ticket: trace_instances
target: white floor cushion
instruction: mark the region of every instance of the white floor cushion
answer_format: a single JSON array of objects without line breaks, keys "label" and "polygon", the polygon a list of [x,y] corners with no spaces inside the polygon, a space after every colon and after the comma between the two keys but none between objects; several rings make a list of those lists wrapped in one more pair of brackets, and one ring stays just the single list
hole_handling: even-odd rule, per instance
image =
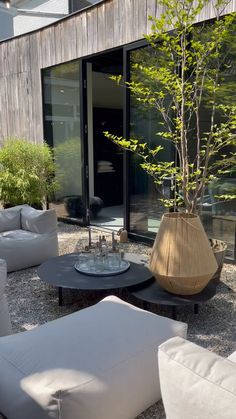
[{"label": "white floor cushion", "polygon": [[6,337],[0,339],[0,411],[10,419],[43,419],[47,418],[74,419],[132,419],[160,398],[157,358],[158,345],[174,335],[185,337],[188,325],[144,311],[124,302],[117,297],[111,296],[91,307],[48,323],[33,330]]}]

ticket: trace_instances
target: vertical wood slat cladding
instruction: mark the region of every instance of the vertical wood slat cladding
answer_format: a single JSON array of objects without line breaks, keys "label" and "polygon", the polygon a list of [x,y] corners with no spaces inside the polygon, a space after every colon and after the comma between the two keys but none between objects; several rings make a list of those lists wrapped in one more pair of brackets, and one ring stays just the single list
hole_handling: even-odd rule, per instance
[{"label": "vertical wood slat cladding", "polygon": [[83,56],[83,50],[84,46],[82,36],[83,35],[81,30],[83,17],[83,14],[80,14],[77,18],[75,24],[75,29],[76,43],[75,41],[76,49],[76,54],[78,57]]},{"label": "vertical wood slat cladding", "polygon": [[87,35],[88,49],[92,52],[90,53],[95,53],[98,49],[98,17],[97,8],[94,8],[87,12]]},{"label": "vertical wood slat cladding", "polygon": [[99,6],[98,11],[98,29],[97,33],[98,37],[98,51],[101,51],[103,47],[105,44],[106,35],[105,32],[105,5],[106,7],[105,3],[103,3]]},{"label": "vertical wood slat cladding", "polygon": [[[139,30],[140,27],[143,28],[143,34],[146,34],[147,30],[147,0],[138,0],[138,25],[137,25]],[[141,34],[137,33],[137,37],[141,36],[139,35]]]},{"label": "vertical wood slat cladding", "polygon": [[146,6],[147,8],[147,25],[146,32],[149,33],[151,31],[152,21],[149,20],[149,16],[155,17],[156,15],[156,11],[157,7],[156,6],[156,2],[154,2],[151,0],[146,0],[147,2]]},{"label": "vertical wood slat cladding", "polygon": [[31,97],[31,106],[30,110],[33,123],[30,124],[29,131],[27,137],[35,141],[40,141],[40,143],[43,136],[42,116],[41,114],[42,106],[41,78],[40,65],[39,67],[40,57],[40,53],[41,49],[39,48],[38,35],[39,34],[35,33],[30,36],[29,40],[30,60],[30,70],[31,92],[32,92]]},{"label": "vertical wood slat cladding", "polygon": [[[151,30],[151,22],[147,20],[149,15],[159,16],[162,11],[155,0],[107,0],[100,4],[62,20],[58,21],[51,25],[34,32],[0,43],[0,141],[7,136],[18,136],[25,137],[34,142],[41,142],[43,137],[41,69],[116,47],[142,39],[144,34]],[[214,17],[214,8],[207,7],[199,16],[199,20],[204,20]],[[236,10],[236,0],[231,0],[227,6],[225,14]]]},{"label": "vertical wood slat cladding", "polygon": [[133,24],[132,15],[132,0],[126,0],[124,3],[124,16],[125,26],[124,28],[126,36],[125,37],[125,43],[129,43],[132,37],[132,22]]},{"label": "vertical wood slat cladding", "polygon": [[[138,34],[139,32],[140,34],[139,23],[139,0],[131,0],[131,4],[130,11],[132,18],[131,20],[130,18],[131,24],[130,29],[129,36],[137,38]],[[144,0],[143,5],[144,3],[147,0]],[[140,13],[141,15],[141,10]]]},{"label": "vertical wood slat cladding", "polygon": [[[76,36],[75,23],[74,19],[69,19],[64,22],[65,24],[66,25],[61,24],[60,26],[61,32],[62,54],[63,60],[65,61],[69,61],[75,58],[76,52]],[[57,32],[55,29],[55,41],[56,43]]]},{"label": "vertical wood slat cladding", "polygon": [[120,11],[119,4],[119,0],[114,0],[113,2],[114,16],[114,20],[120,22],[120,25],[114,25],[114,43],[118,43],[116,42],[121,39],[121,34],[123,27],[121,27],[122,21],[121,23],[120,16]]},{"label": "vertical wood slat cladding", "polygon": [[113,47],[114,43],[114,23],[115,25],[114,17],[114,13],[113,2],[107,2],[105,9],[105,31],[106,35],[105,40],[105,49],[108,49]]},{"label": "vertical wood slat cladding", "polygon": [[0,116],[1,120],[5,123],[0,123],[0,145],[3,138],[5,138],[8,134],[8,129],[7,110],[8,105],[7,100],[6,85],[6,81],[5,77],[0,77]]}]

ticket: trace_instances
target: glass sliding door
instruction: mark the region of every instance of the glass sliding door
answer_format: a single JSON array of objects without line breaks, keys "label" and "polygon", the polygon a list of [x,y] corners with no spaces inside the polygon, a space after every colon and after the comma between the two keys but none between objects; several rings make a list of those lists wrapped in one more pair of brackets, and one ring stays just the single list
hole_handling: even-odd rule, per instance
[{"label": "glass sliding door", "polygon": [[[236,261],[236,199],[219,199],[220,195],[224,195],[229,196],[236,195],[236,165],[223,175],[217,175],[217,178],[210,182],[204,193],[204,197],[200,214],[204,227],[208,237],[214,238],[225,241],[227,245],[226,256],[228,260],[232,260]],[[225,55],[225,62],[223,65],[223,57],[221,62],[220,74],[216,99],[218,103],[228,106],[235,106],[236,102],[236,92],[235,88],[236,80],[236,39],[231,39],[231,52]],[[209,107],[210,96],[208,92],[203,92],[202,106],[200,110],[201,126],[201,130],[202,134],[209,131],[212,115],[211,104]],[[227,146],[211,158],[211,164],[222,158],[232,156],[236,151],[236,146]],[[214,124],[218,125],[228,119],[224,117],[222,110],[216,109],[214,116]],[[204,36],[208,29],[208,25],[202,25],[200,33]],[[222,51],[225,54],[226,49]],[[192,153],[195,152],[193,147]]]},{"label": "glass sliding door", "polygon": [[65,217],[74,218],[80,221],[84,221],[86,215],[85,194],[83,183],[83,171],[85,160],[84,148],[82,141],[81,118],[81,90],[80,81],[81,77],[80,63],[79,60],[71,62],[43,70],[44,112],[45,140],[53,147],[55,160],[57,167],[55,175],[58,182],[58,189],[48,206],[56,208],[58,217]]},{"label": "glass sliding door", "polygon": [[[129,197],[128,222],[130,232],[142,236],[153,238],[158,230],[162,214],[167,211],[163,206],[160,199],[166,197],[170,197],[170,179],[166,179],[163,186],[157,186],[151,177],[147,175],[140,166],[141,161],[139,157],[132,153],[129,157],[129,163],[128,167],[129,179],[128,193]],[[170,142],[157,135],[157,131],[163,131],[163,127],[160,124],[161,121],[157,111],[141,104],[131,95],[127,92],[129,96],[129,107],[128,136],[142,140],[147,143],[150,148],[154,148],[158,145],[162,145],[164,149],[159,155],[159,160],[168,161],[173,160],[174,154]],[[145,47],[129,51],[127,57],[130,77],[130,81],[138,81],[141,76],[136,69],[135,63],[142,62],[150,62],[155,59],[153,52],[149,47]]]},{"label": "glass sliding door", "polygon": [[[139,236],[153,237],[158,228],[162,214],[168,210],[162,206],[160,198],[168,198],[171,194],[171,179],[166,179],[163,187],[157,187],[150,176],[146,175],[140,167],[141,160],[134,154],[130,154],[127,169],[127,175],[128,181],[126,221],[130,232]],[[210,183],[204,193],[204,198],[202,206],[199,210],[204,227],[208,236],[225,241],[228,247],[226,255],[229,260],[236,260],[236,199],[222,201],[219,196],[223,194],[227,195],[236,195],[236,168],[234,167]],[[158,113],[153,109],[140,103],[127,89],[126,100],[127,121],[124,136],[126,138],[132,137],[147,143],[150,148],[161,144],[164,149],[159,156],[159,160],[166,161],[177,161],[172,145],[157,132],[163,131],[164,126],[159,124],[162,122]],[[163,65],[162,57],[158,53],[158,44],[154,50],[147,46],[138,48],[133,45],[126,48],[126,80],[130,81],[141,82],[154,91],[159,91],[155,84],[151,85],[152,81],[141,74],[135,65],[141,63],[157,66],[159,61]],[[231,54],[227,55],[227,65],[222,66],[217,94],[219,95],[218,101],[222,104],[235,106],[236,96],[235,92],[236,72],[236,50],[232,41]],[[203,92],[202,104],[200,109],[201,135],[209,131],[209,125],[211,121],[208,92]],[[195,129],[196,125],[193,119],[192,128],[193,141],[189,151],[192,156],[196,155]],[[219,154],[229,156],[235,154],[235,147],[228,146]],[[216,109],[215,114],[215,123],[225,122],[221,112]],[[217,160],[220,156],[213,156],[212,161]]]}]

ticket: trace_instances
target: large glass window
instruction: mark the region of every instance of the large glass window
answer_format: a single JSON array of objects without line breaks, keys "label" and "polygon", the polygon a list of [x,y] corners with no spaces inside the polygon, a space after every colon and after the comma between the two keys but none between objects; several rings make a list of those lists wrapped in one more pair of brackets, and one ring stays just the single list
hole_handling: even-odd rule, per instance
[{"label": "large glass window", "polygon": [[[161,203],[160,199],[166,197],[170,197],[170,179],[166,179],[162,187],[156,185],[151,177],[146,174],[140,166],[141,160],[137,155],[133,154],[130,157],[129,196],[130,211],[129,215],[130,219],[130,231],[137,234],[153,237],[157,231],[160,224],[160,220],[162,215],[166,210]],[[163,126],[158,125],[161,121],[159,115],[155,110],[145,106],[139,102],[131,94],[130,101],[130,137],[136,138],[147,142],[149,147],[153,148],[158,145],[162,145],[164,149],[159,155],[159,159],[165,161],[169,161],[173,159],[173,151],[170,143],[156,134],[159,130],[163,131]],[[129,56],[130,66],[130,81],[137,81],[140,76],[135,67],[135,63],[142,62],[152,62],[150,61],[157,58],[153,56],[153,50],[147,47],[132,51]],[[147,86],[149,82],[147,79]]]},{"label": "large glass window", "polygon": [[[150,176],[149,176],[141,169],[139,163],[142,161],[135,155],[131,153],[130,160],[130,174],[129,178],[130,206],[129,219],[131,232],[146,236],[152,236],[158,229],[161,216],[166,209],[160,204],[160,198],[170,197],[170,193],[171,179],[166,179],[163,187],[157,187]],[[235,258],[236,253],[235,248],[236,220],[236,200],[229,200],[223,201],[218,198],[218,195],[225,194],[236,194],[236,168],[221,178],[211,183],[205,191],[201,214],[203,223],[208,236],[226,241],[228,247],[227,254],[228,258]],[[174,153],[171,144],[166,140],[157,135],[157,131],[163,131],[163,126],[159,126],[161,121],[158,113],[153,109],[140,103],[131,94],[130,101],[130,136],[147,142],[150,147],[157,145],[162,145],[164,149],[159,156],[163,161],[170,161],[174,160]],[[221,86],[219,90],[220,102],[227,105],[231,103],[235,105],[236,96],[234,87],[236,79],[236,67],[234,63],[236,62],[236,50],[232,45],[231,55],[227,57],[227,66],[222,67],[220,82]],[[129,52],[130,76],[131,81],[139,81],[139,77],[145,77],[139,73],[135,64],[143,62],[158,65],[158,47],[155,51],[148,47],[138,49]],[[202,133],[208,132],[211,119],[209,103],[209,98],[204,95],[200,116]],[[216,114],[215,123],[222,122],[222,113]],[[223,152],[228,155],[234,150],[228,147]],[[193,141],[193,146],[189,153],[196,153],[196,148]],[[151,80],[142,80],[148,88]],[[194,136],[194,121],[192,129]]]},{"label": "large glass window", "polygon": [[[227,246],[226,256],[230,259],[236,259],[236,245],[235,241],[236,233],[236,199],[229,199],[223,200],[218,197],[221,195],[236,195],[236,165],[233,169],[231,168],[228,173],[210,183],[205,191],[204,198],[201,210],[201,216],[204,227],[209,237],[217,238],[226,242]],[[232,40],[231,49],[231,53],[226,55],[226,61],[222,60],[217,96],[217,102],[227,106],[231,104],[235,106],[236,102],[236,93],[235,89],[236,77],[236,57],[235,40]],[[209,97],[204,93],[201,114],[201,129],[203,133],[208,131],[211,118],[211,106],[209,106]],[[235,147],[229,146],[220,152],[221,155],[229,156],[231,152],[236,152]],[[215,118],[215,123],[218,124],[225,121],[222,112],[216,111]],[[213,157],[212,160],[219,160],[219,155]],[[207,25],[205,29],[207,32]]]},{"label": "large glass window", "polygon": [[58,190],[55,194],[54,199],[50,201],[50,206],[56,208],[58,216],[76,218],[80,219],[84,216],[85,210],[83,203],[82,178],[82,166],[83,160],[82,151],[80,121],[80,83],[79,79],[80,73],[80,64],[78,60],[67,64],[58,65],[58,66],[44,70],[43,77],[44,99],[45,139],[53,148],[57,170],[55,174],[58,181],[59,186]]}]

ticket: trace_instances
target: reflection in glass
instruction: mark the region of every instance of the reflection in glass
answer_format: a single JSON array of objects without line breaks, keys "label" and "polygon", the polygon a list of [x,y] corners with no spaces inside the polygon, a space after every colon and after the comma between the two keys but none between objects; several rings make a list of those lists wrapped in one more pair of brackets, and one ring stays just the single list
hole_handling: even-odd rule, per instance
[{"label": "reflection in glass", "polygon": [[[226,256],[231,259],[235,259],[236,255],[235,244],[236,218],[236,200],[227,199],[223,201],[219,197],[219,195],[236,195],[236,167],[219,179],[212,181],[208,186],[204,194],[204,198],[201,210],[201,217],[203,224],[208,236],[225,241],[228,247],[226,252]],[[231,53],[226,56],[225,64],[222,63],[217,95],[218,103],[229,105],[231,104],[235,106],[236,102],[235,81],[236,83],[236,38],[231,40]],[[203,97],[203,103],[201,111],[201,128],[202,132],[208,131],[211,118],[210,110],[208,105],[209,99],[206,93]],[[228,146],[220,153],[227,156],[232,152],[236,151],[235,147]],[[224,121],[223,117],[221,112],[216,111],[215,123],[218,124]]]},{"label": "reflection in glass", "polygon": [[[204,226],[208,236],[226,241],[228,247],[227,256],[235,259],[236,199],[222,202],[217,195],[224,194],[228,195],[236,194],[236,167],[220,178],[209,184],[204,193],[203,208],[199,208]],[[146,175],[139,166],[139,158],[132,153],[130,172],[130,231],[147,236],[157,230],[162,213],[166,211],[160,204],[159,198],[170,196],[170,187],[171,179],[167,179],[163,188],[157,189],[151,178]],[[131,95],[130,102],[130,136],[147,141],[149,146],[163,145],[165,149],[159,157],[165,161],[174,161],[174,154],[171,145],[156,133],[163,130],[164,126],[160,125],[161,120],[158,113],[151,109],[149,103],[146,107],[138,102]],[[157,93],[159,89],[157,85],[151,85],[152,81],[138,72],[135,63],[146,63],[150,66],[166,65],[164,58],[158,51],[158,44],[154,50],[147,47],[130,52],[130,65],[131,81],[140,82]],[[219,103],[229,105],[235,105],[236,95],[234,87],[236,74],[236,48],[232,39],[231,48],[231,55],[227,57],[227,66],[222,66],[218,89]],[[204,137],[204,133],[208,132],[211,122],[211,105],[210,98],[205,90],[203,94],[202,106],[200,110],[201,136]],[[193,140],[188,150],[194,160],[196,156],[196,122],[193,115],[191,128]],[[222,112],[216,109],[215,120],[216,125],[223,122]],[[229,156],[230,152],[235,152],[235,148],[227,146],[221,153]],[[195,32],[204,37],[204,30],[207,30],[207,26],[202,30]],[[214,162],[222,157],[213,155],[210,159]]]},{"label": "reflection in glass", "polygon": [[[130,157],[130,172],[129,183],[130,203],[130,230],[134,233],[152,237],[157,232],[162,214],[168,210],[164,208],[160,201],[161,198],[170,196],[170,179],[166,179],[163,186],[159,186],[155,185],[153,179],[142,170],[139,165],[141,161],[138,156],[132,153]],[[163,126],[160,127],[161,120],[159,114],[154,110],[141,104],[131,95],[130,102],[130,137],[134,137],[143,140],[148,143],[148,146],[152,147],[163,144],[164,148],[159,155],[159,159],[165,161],[170,161],[174,158],[170,142],[157,135],[157,131],[163,131]],[[147,47],[130,52],[130,58],[131,80],[138,82],[140,75],[134,67],[135,63],[144,61],[150,63],[153,59],[158,64],[158,57],[153,55],[153,50]],[[150,87],[150,80],[146,80],[146,85]]]},{"label": "reflection in glass", "polygon": [[44,70],[43,76],[44,96],[45,122],[45,128],[46,140],[54,149],[55,162],[59,168],[55,174],[58,179],[60,184],[60,190],[56,193],[53,201],[49,205],[56,208],[58,216],[68,216],[77,218],[81,218],[84,214],[84,209],[82,201],[82,161],[81,148],[80,125],[80,95],[79,72],[79,61],[61,65],[48,69]]}]

